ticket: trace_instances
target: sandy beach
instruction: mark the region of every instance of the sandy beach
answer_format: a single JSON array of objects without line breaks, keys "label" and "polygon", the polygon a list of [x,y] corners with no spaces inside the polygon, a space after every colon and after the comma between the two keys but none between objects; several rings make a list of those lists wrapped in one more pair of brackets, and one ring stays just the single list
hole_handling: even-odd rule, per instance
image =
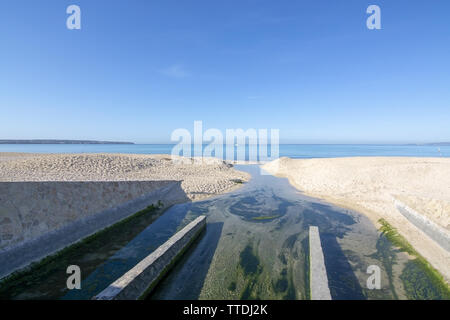
[{"label": "sandy beach", "polygon": [[450,253],[439,245],[402,215],[395,205],[395,201],[399,201],[423,215],[427,219],[437,225],[448,234],[450,230],[450,159],[444,158],[372,157],[356,157],[350,158],[316,159],[299,159],[281,158],[262,166],[266,171],[277,176],[288,178],[291,184],[307,195],[322,199],[328,202],[360,212],[368,216],[374,224],[378,226],[378,220],[383,217],[400,232],[413,246],[424,257],[449,281],[450,277]]},{"label": "sandy beach", "polygon": [[170,155],[111,154],[42,154],[20,153],[0,153],[0,182],[35,181],[144,181],[173,180],[182,181],[181,186],[189,199],[194,200],[199,200],[233,190],[241,185],[236,180],[247,181],[250,175],[236,170],[231,166],[217,159],[211,159],[206,163],[199,164],[190,159],[185,159],[184,163],[171,161]]}]

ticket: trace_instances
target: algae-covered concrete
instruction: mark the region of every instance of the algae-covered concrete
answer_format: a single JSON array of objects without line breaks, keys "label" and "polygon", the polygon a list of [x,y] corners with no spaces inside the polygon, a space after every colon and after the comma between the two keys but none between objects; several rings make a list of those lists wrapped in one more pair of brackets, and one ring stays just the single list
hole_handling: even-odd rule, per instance
[{"label": "algae-covered concrete", "polygon": [[140,262],[134,267],[100,293],[93,298],[97,300],[135,300],[141,298],[144,294],[148,294],[151,290],[174,263],[176,260],[187,248],[206,226],[206,216],[200,216],[174,235],[166,242]]}]

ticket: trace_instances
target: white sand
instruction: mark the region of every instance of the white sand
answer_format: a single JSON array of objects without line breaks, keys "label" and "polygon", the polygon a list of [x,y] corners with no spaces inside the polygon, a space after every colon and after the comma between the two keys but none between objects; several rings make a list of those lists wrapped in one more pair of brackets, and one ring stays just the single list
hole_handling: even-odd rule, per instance
[{"label": "white sand", "polygon": [[170,155],[100,154],[38,154],[16,153],[0,153],[0,182],[25,181],[135,181],[158,180],[173,180],[182,181],[181,187],[190,199],[199,200],[235,189],[242,185],[232,180],[248,181],[249,177],[247,173],[238,171],[218,159],[208,159],[209,163],[198,164],[189,159],[185,159],[187,163],[182,164],[172,161]]},{"label": "white sand", "polygon": [[394,205],[394,198],[399,200],[423,215],[447,231],[450,231],[450,159],[444,158],[368,157],[360,158],[315,159],[297,159],[281,158],[262,166],[265,170],[275,175],[288,178],[290,183],[307,195],[323,199],[334,204],[358,211],[368,216],[375,225],[380,226],[377,222],[380,218],[384,218],[400,232],[413,246],[420,253],[438,270],[443,274],[446,279],[450,281],[450,253],[441,247],[404,217]]}]

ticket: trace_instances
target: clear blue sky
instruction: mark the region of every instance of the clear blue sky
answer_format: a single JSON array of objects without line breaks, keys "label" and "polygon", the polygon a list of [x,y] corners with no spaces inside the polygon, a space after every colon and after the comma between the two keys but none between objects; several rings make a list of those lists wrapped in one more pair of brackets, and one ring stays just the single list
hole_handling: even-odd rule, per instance
[{"label": "clear blue sky", "polygon": [[[204,128],[279,128],[282,142],[288,143],[419,142],[450,141],[450,1],[372,0],[321,1],[245,0],[141,0],[2,0],[0,7],[0,139],[27,139],[36,138],[117,140],[156,143],[169,142],[171,131],[177,128],[192,129],[194,120],[203,120]],[[66,7],[71,4],[80,5],[82,13],[82,30],[66,29]],[[371,3],[381,6],[382,30],[368,30],[366,9]]]}]

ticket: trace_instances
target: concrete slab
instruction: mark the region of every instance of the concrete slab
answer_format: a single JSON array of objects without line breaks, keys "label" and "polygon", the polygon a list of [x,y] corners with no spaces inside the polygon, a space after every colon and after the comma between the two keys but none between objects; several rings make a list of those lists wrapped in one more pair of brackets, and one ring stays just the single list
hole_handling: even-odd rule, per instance
[{"label": "concrete slab", "polygon": [[322,248],[320,238],[319,231],[317,226],[310,226],[309,231],[309,239],[310,261],[310,282],[311,300],[332,300],[329,288],[328,281]]}]

